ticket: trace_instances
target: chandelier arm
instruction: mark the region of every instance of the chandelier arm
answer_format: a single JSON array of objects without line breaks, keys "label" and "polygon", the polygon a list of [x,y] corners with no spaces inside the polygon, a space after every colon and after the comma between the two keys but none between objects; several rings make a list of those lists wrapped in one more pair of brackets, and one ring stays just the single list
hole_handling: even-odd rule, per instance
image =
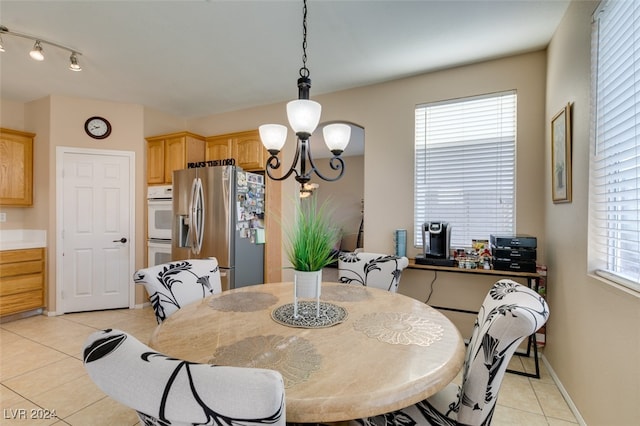
[{"label": "chandelier arm", "polygon": [[297,165],[300,154],[300,145],[298,144],[291,166],[289,170],[285,175],[279,177],[271,175],[271,170],[276,170],[280,168],[281,162],[278,156],[272,154],[268,159],[266,165],[266,171],[268,176],[272,179],[277,181],[281,181],[286,179],[294,173],[296,174],[296,181],[300,176],[297,170],[295,170],[295,166]]},{"label": "chandelier arm", "polygon": [[329,163],[332,170],[339,170],[339,174],[332,178],[330,178],[322,174],[316,166],[310,154],[308,157],[312,168],[308,173],[309,177],[312,171],[319,177],[323,180],[331,182],[336,181],[342,177],[344,173],[345,168],[344,161],[341,156],[335,156],[331,158]]},{"label": "chandelier arm", "polygon": [[[314,168],[311,160],[310,147],[309,145],[310,141],[308,137],[305,139],[299,139],[299,144],[297,145],[301,148],[300,163],[300,168],[299,175],[298,173],[296,179],[299,183],[304,184],[310,180],[311,172]],[[307,167],[306,160],[308,157],[311,165],[311,170],[307,171]]]}]

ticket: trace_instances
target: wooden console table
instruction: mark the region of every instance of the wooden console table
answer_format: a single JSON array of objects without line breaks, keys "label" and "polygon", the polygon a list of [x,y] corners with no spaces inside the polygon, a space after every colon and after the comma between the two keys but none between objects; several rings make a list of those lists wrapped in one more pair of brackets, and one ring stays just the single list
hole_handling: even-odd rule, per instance
[{"label": "wooden console table", "polygon": [[[409,261],[408,268],[412,269],[436,271],[451,273],[463,273],[477,275],[499,276],[505,278],[526,278],[528,287],[538,291],[540,279],[543,276],[536,272],[525,272],[509,271],[489,269],[470,269],[454,267],[431,265],[417,264],[413,258]],[[533,352],[535,367],[535,374],[508,369],[507,372],[534,378],[540,378],[538,354],[535,333],[528,337],[526,352],[516,352],[516,355],[530,357],[533,347]],[[429,305],[436,309],[477,315],[479,311],[474,311],[450,307]]]}]

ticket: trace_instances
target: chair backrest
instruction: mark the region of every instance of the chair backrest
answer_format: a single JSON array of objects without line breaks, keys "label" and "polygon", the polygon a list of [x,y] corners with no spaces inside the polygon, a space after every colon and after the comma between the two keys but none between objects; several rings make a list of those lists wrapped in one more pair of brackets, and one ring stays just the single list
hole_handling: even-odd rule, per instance
[{"label": "chair backrest", "polygon": [[222,292],[219,266],[216,258],[207,259],[192,259],[175,261],[138,270],[134,274],[133,278],[135,283],[144,285],[148,294],[159,324],[183,306],[201,299],[209,295]]},{"label": "chair backrest", "polygon": [[549,316],[549,309],[545,300],[534,290],[508,279],[502,279],[493,285],[481,306],[466,353],[460,394],[456,410],[458,424],[479,425],[490,424],[495,407],[500,386],[510,360],[520,343],[545,324]]},{"label": "chair backrest", "polygon": [[338,261],[339,273],[339,282],[345,283],[358,284],[387,290],[395,293],[397,291],[401,276],[402,270],[408,266],[408,258],[376,253],[356,252],[344,252],[339,255]]},{"label": "chair backrest", "polygon": [[218,366],[189,362],[160,354],[125,332],[116,329],[95,332],[89,336],[85,344],[83,354],[84,365],[90,377],[102,391],[115,400],[137,411],[142,424],[203,425],[238,424],[247,425],[286,425],[284,382],[279,372],[265,369]]}]

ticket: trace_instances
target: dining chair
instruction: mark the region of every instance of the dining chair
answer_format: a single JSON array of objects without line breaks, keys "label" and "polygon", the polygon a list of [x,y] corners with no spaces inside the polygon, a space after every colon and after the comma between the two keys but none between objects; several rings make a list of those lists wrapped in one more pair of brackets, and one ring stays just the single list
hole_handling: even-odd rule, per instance
[{"label": "dining chair", "polygon": [[340,283],[356,284],[378,288],[393,292],[397,292],[402,272],[408,265],[408,258],[384,254],[361,252],[357,251],[355,252],[343,252],[339,254],[338,261],[338,278]]},{"label": "dining chair", "polygon": [[190,259],[171,262],[137,270],[134,274],[134,282],[145,286],[158,323],[160,323],[183,306],[201,299],[211,294],[216,294],[222,292],[219,267],[216,257],[206,259]]},{"label": "dining chair", "polygon": [[286,425],[284,381],[280,373],[274,370],[201,364],[174,358],[158,353],[126,332],[115,329],[93,332],[85,342],[83,350],[84,367],[95,384],[111,398],[135,410],[142,425]]},{"label": "dining chair", "polygon": [[545,324],[549,316],[549,309],[547,303],[536,291],[508,279],[501,279],[493,285],[480,308],[466,353],[461,386],[451,383],[434,395],[414,405],[400,410],[374,417],[355,420],[351,424],[370,426],[375,425],[475,425],[489,425],[493,417],[499,389],[509,362],[520,343],[534,333]]}]

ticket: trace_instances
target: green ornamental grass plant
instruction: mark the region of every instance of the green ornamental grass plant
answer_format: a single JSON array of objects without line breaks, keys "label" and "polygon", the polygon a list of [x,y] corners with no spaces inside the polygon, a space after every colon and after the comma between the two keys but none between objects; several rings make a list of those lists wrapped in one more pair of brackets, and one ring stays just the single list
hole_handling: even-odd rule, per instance
[{"label": "green ornamental grass plant", "polygon": [[338,241],[340,234],[339,229],[332,224],[331,211],[327,201],[318,206],[317,197],[315,194],[309,197],[301,199],[296,206],[295,222],[287,233],[288,243],[286,250],[288,258],[296,271],[318,271],[333,262],[332,251]]}]

